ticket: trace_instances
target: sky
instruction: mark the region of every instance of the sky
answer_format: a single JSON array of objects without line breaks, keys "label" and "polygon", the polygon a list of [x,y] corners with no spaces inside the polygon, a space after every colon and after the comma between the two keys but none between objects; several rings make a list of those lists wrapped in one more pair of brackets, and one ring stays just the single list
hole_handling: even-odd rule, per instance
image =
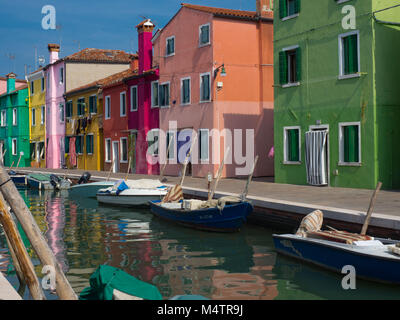
[{"label": "sky", "polygon": [[[29,73],[35,70],[39,65],[39,57],[44,57],[46,66],[48,59],[47,43],[59,43],[61,47],[60,57],[67,56],[84,48],[117,49],[135,53],[137,49],[137,34],[135,26],[146,18],[150,18],[155,23],[157,28],[163,28],[179,9],[182,2],[215,7],[255,11],[256,0],[113,0],[0,0],[0,76],[4,76],[10,72],[15,72],[20,79],[25,78],[25,70]],[[56,30],[45,30],[42,26],[42,21],[46,14],[42,14],[42,8],[47,5],[52,5],[55,9]]]}]

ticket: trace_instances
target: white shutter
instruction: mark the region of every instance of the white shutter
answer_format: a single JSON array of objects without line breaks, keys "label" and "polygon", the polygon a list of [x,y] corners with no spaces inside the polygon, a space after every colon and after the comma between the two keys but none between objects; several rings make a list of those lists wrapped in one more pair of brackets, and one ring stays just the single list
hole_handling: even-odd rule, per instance
[{"label": "white shutter", "polygon": [[328,183],[327,178],[327,160],[326,156],[327,138],[327,131],[323,130],[324,131],[310,131],[305,133],[305,140],[306,160],[307,180],[308,184],[313,185],[325,185]]}]

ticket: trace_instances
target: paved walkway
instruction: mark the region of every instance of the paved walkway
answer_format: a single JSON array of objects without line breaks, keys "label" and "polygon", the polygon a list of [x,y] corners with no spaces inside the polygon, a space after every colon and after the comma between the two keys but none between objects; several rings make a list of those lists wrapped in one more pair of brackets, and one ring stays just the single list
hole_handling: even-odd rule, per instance
[{"label": "paved walkway", "polygon": [[[260,178],[251,182],[249,189],[248,198],[252,200],[254,205],[262,208],[305,215],[315,209],[323,210],[325,217],[353,223],[362,224],[374,190],[342,188],[325,187],[303,186],[273,183],[269,178]],[[400,191],[388,191],[382,190],[378,193],[373,213],[370,225],[400,231]],[[237,195],[242,193],[246,183],[246,179],[221,179],[218,184],[216,197],[229,194]],[[205,178],[198,178],[186,177],[183,184],[185,193],[203,197],[207,195],[207,182]],[[85,170],[44,169],[40,168],[18,168],[18,172],[24,173],[36,171],[43,172],[50,172],[71,177],[80,177]],[[108,172],[91,171],[92,179],[101,180],[108,176]],[[166,176],[166,184],[175,184],[180,181],[180,177],[174,177]],[[158,176],[134,175],[129,174],[128,179],[149,178],[158,178]],[[118,179],[125,178],[126,174],[122,173],[111,174],[111,179]]]}]

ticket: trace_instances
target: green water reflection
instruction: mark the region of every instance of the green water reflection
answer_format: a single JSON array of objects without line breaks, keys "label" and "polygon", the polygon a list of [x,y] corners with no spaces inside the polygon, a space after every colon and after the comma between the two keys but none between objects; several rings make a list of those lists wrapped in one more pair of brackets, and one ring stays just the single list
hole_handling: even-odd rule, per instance
[{"label": "green water reflection", "polygon": [[[177,226],[154,217],[148,210],[141,210],[99,205],[95,199],[78,198],[70,199],[67,191],[61,193],[20,190],[21,194],[26,202],[72,286],[78,294],[89,284],[89,277],[100,264],[106,264],[117,267],[142,280],[156,285],[165,299],[182,294],[198,294],[213,299],[344,299],[398,299],[400,295],[397,287],[377,284],[372,282],[357,280],[357,290],[342,290],[341,285],[342,276],[275,254],[271,234],[278,231],[247,224],[239,233],[225,234],[203,232]],[[0,270],[5,271],[11,267],[4,237],[0,235]],[[31,250],[37,274],[41,277],[41,266]],[[18,288],[16,276],[9,272],[8,279]],[[56,295],[46,294],[51,299],[56,299]],[[29,298],[29,293],[25,292],[24,298]]]}]

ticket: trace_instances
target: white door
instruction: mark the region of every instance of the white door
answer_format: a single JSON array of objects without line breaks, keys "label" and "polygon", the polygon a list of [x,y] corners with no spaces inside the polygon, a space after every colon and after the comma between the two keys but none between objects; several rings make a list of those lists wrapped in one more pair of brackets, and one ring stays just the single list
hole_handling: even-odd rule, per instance
[{"label": "white door", "polygon": [[119,145],[118,141],[113,141],[112,146],[113,144],[113,149],[112,147],[113,153],[113,173],[117,173],[119,170]]},{"label": "white door", "polygon": [[328,174],[329,170],[328,159],[328,130],[312,130],[305,133],[306,164],[307,176],[307,180],[308,184],[313,185],[328,185]]}]

